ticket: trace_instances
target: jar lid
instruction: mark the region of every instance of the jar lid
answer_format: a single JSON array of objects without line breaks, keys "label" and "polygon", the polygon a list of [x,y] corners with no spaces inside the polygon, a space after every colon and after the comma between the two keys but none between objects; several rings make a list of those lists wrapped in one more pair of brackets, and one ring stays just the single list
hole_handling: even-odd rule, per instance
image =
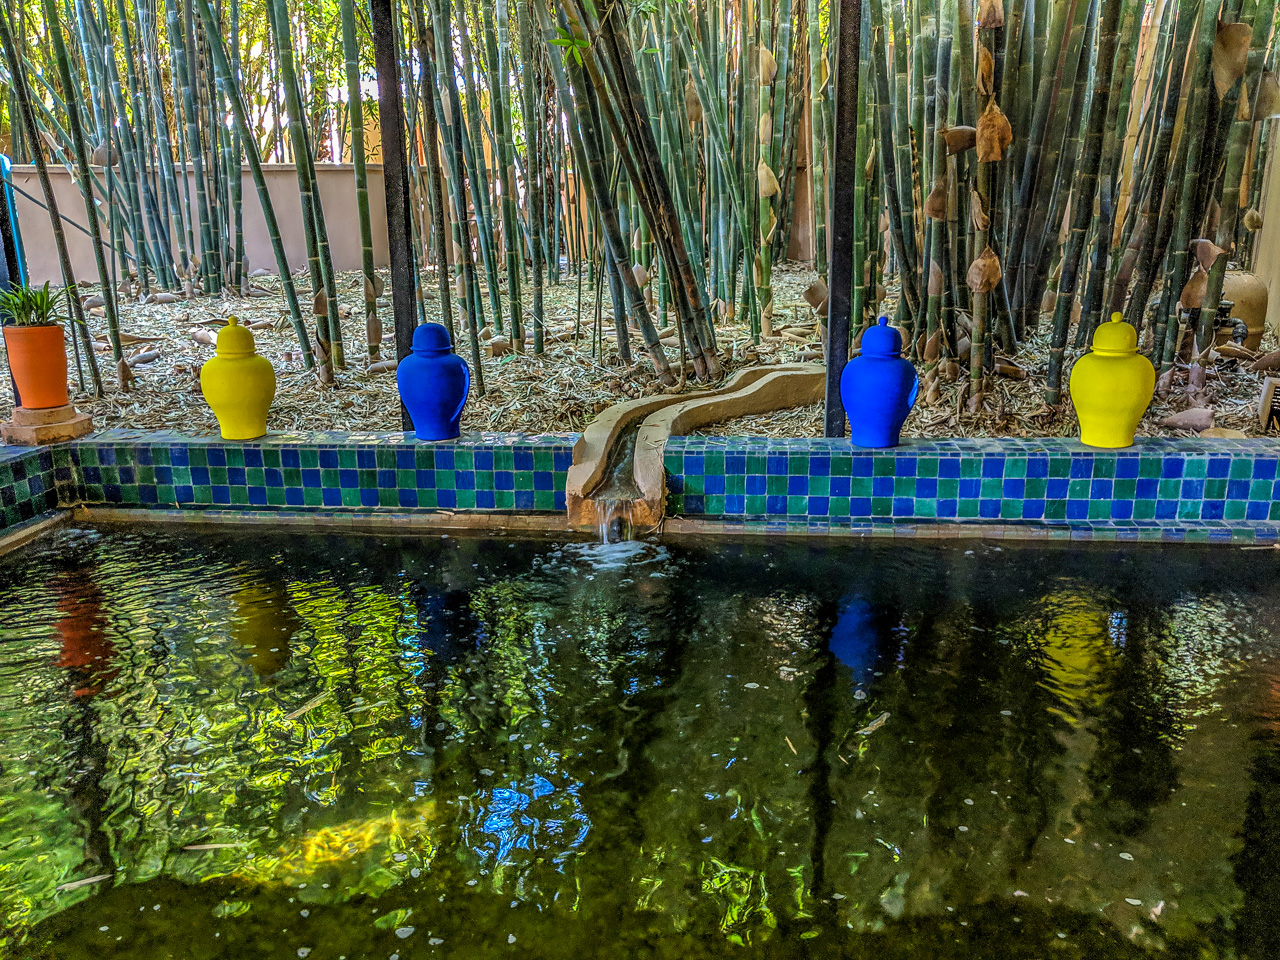
[{"label": "jar lid", "polygon": [[412,348],[415,353],[440,353],[451,352],[452,346],[449,331],[444,325],[437,323],[423,323],[416,327],[413,336]]},{"label": "jar lid", "polygon": [[1119,355],[1136,353],[1137,347],[1137,331],[1133,326],[1123,321],[1122,315],[1118,312],[1112,314],[1110,322],[1099,325],[1095,333],[1092,344],[1094,352]]},{"label": "jar lid", "polygon": [[235,359],[255,355],[255,343],[253,333],[245,327],[239,324],[238,318],[234,316],[229,316],[227,325],[219,332],[216,342],[216,356],[225,359]]},{"label": "jar lid", "polygon": [[861,356],[894,357],[899,357],[902,349],[902,343],[901,336],[897,330],[889,325],[889,317],[881,315],[878,321],[878,325],[873,325],[864,332],[861,339]]}]

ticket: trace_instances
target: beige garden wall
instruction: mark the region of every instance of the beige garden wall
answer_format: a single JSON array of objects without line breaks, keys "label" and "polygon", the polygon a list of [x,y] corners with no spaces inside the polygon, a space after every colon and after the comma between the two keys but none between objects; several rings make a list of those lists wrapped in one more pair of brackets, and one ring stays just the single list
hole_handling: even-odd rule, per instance
[{"label": "beige garden wall", "polygon": [[[334,266],[341,271],[361,269],[362,255],[353,166],[317,164],[317,182],[325,214]],[[306,267],[306,253],[296,172],[292,165],[264,165],[264,174],[291,269],[296,270]],[[66,220],[88,227],[78,185],[63,166],[50,166],[50,176],[61,216],[76,277],[96,279],[97,273],[90,238]],[[18,193],[17,211],[31,279],[37,283],[62,281],[48,212],[40,205]],[[253,180],[247,167],[243,169],[243,215],[246,251],[251,271],[262,267],[275,274],[277,266]],[[380,164],[368,166],[369,193],[375,264],[384,267],[388,261],[383,172]],[[13,183],[28,195],[44,200],[34,166],[14,166]],[[198,216],[193,218],[193,228],[198,227]],[[196,206],[193,183],[192,208]]]}]

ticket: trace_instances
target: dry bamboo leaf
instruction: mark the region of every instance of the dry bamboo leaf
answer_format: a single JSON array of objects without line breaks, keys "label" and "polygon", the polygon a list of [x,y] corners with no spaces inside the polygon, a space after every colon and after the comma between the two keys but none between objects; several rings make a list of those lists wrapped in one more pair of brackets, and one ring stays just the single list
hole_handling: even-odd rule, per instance
[{"label": "dry bamboo leaf", "polygon": [[876,167],[876,152],[873,150],[868,152],[868,157],[864,169],[864,177],[868,182],[873,178]]},{"label": "dry bamboo leaf", "polygon": [[983,96],[991,96],[994,92],[994,62],[992,54],[986,46],[980,46],[978,54],[977,73],[976,81],[978,93]]},{"label": "dry bamboo leaf", "polygon": [[121,359],[116,365],[118,382],[121,388],[125,392],[129,392],[135,379],[133,372],[125,360]]},{"label": "dry bamboo leaf", "polygon": [[1179,298],[1183,308],[1190,310],[1200,309],[1207,289],[1208,275],[1198,264],[1182,290]]},{"label": "dry bamboo leaf", "polygon": [[924,210],[927,217],[937,220],[943,220],[947,217],[949,185],[945,176],[939,179],[925,201]]},{"label": "dry bamboo leaf", "polygon": [[373,300],[382,295],[384,288],[384,283],[380,277],[375,273],[372,278],[372,284],[367,276],[364,279],[364,294],[366,301]]},{"label": "dry bamboo leaf", "polygon": [[781,190],[776,175],[762,157],[757,166],[758,188],[758,194],[761,199],[772,197]]},{"label": "dry bamboo leaf", "polygon": [[633,250],[638,250],[642,248],[643,238],[641,229],[638,225],[633,232],[631,243]]},{"label": "dry bamboo leaf", "polygon": [[760,81],[762,85],[768,85],[772,83],[776,76],[777,70],[777,62],[770,50],[766,47],[761,45],[759,53],[759,71]]},{"label": "dry bamboo leaf", "polygon": [[1249,370],[1253,372],[1262,372],[1271,371],[1280,368],[1280,350],[1276,350],[1268,353],[1261,357],[1250,365]]},{"label": "dry bamboo leaf", "polygon": [[632,265],[632,272],[638,288],[644,289],[650,280],[649,271],[642,265],[637,263]]},{"label": "dry bamboo leaf", "polygon": [[825,88],[830,78],[830,72],[827,57],[823,56],[819,62],[818,85],[819,93]]},{"label": "dry bamboo leaf", "polygon": [[441,111],[441,119],[446,127],[452,127],[453,123],[452,108],[450,97],[443,95],[440,98],[442,110]]},{"label": "dry bamboo leaf", "polygon": [[1205,239],[1198,239],[1191,242],[1192,252],[1202,270],[1208,272],[1226,251],[1209,240]]},{"label": "dry bamboo leaf", "polygon": [[701,122],[703,118],[703,111],[701,103],[697,95],[696,88],[691,78],[686,82],[685,91],[685,98],[686,112],[691,123],[695,124]]},{"label": "dry bamboo leaf", "polygon": [[1251,208],[1243,215],[1242,222],[1245,228],[1253,232],[1260,230],[1264,224],[1263,218],[1256,208]]},{"label": "dry bamboo leaf", "polygon": [[989,229],[990,223],[990,218],[986,211],[984,202],[977,190],[971,187],[971,198],[970,207],[971,221],[976,231],[984,231]]},{"label": "dry bamboo leaf", "polygon": [[1205,235],[1216,235],[1220,219],[1221,211],[1217,198],[1212,198],[1208,206],[1206,214],[1205,231]]},{"label": "dry bamboo leaf", "polygon": [[803,292],[802,297],[810,307],[821,314],[829,298],[829,289],[827,285],[821,278],[816,278]]},{"label": "dry bamboo leaf", "polygon": [[926,341],[922,354],[924,360],[931,363],[937,361],[940,355],[940,339],[941,329],[934,332]]},{"label": "dry bamboo leaf", "polygon": [[198,343],[209,345],[216,345],[216,337],[211,331],[201,328],[193,328],[188,331],[190,338]]},{"label": "dry bamboo leaf", "polygon": [[1023,380],[1027,378],[1029,372],[1024,368],[1012,363],[995,363],[994,370],[997,375],[1012,379]]},{"label": "dry bamboo leaf", "polygon": [[118,155],[114,147],[109,142],[105,141],[96,146],[93,152],[90,162],[94,166],[102,167],[107,166],[116,166],[119,161]]},{"label": "dry bamboo leaf", "polygon": [[1252,116],[1253,121],[1259,121],[1280,116],[1280,79],[1274,71],[1266,70],[1261,75]]},{"label": "dry bamboo leaf", "polygon": [[777,224],[777,218],[772,206],[768,206],[768,218],[761,228],[761,241],[766,245],[772,243]]},{"label": "dry bamboo leaf", "polygon": [[1003,0],[980,0],[977,15],[977,24],[980,29],[990,29],[1005,26],[1005,17],[1003,5]]},{"label": "dry bamboo leaf", "polygon": [[396,370],[398,365],[398,359],[393,358],[371,363],[366,369],[366,374],[376,374],[390,372]]},{"label": "dry bamboo leaf", "polygon": [[995,289],[1002,277],[1002,270],[1000,262],[993,249],[988,245],[979,256],[971,264],[966,276],[966,282],[973,293],[988,293]]},{"label": "dry bamboo leaf", "polygon": [[945,289],[945,277],[941,268],[936,259],[933,259],[930,265],[930,274],[927,291],[929,296],[938,296],[942,295]]},{"label": "dry bamboo leaf", "polygon": [[763,112],[760,117],[758,127],[758,143],[764,146],[771,144],[773,133],[773,123],[772,114],[768,112]]},{"label": "dry bamboo leaf", "polygon": [[328,307],[328,300],[325,291],[319,289],[316,293],[313,299],[313,314],[317,316],[327,315]]},{"label": "dry bamboo leaf", "polygon": [[1212,427],[1214,423],[1214,412],[1211,408],[1201,407],[1195,407],[1167,417],[1159,421],[1158,426],[1168,429],[1193,431],[1198,432]]},{"label": "dry bamboo leaf", "polygon": [[943,132],[949,155],[955,155],[973,148],[976,144],[976,128],[968,126],[947,127]]},{"label": "dry bamboo leaf", "polygon": [[1012,130],[1007,118],[993,99],[978,120],[976,141],[977,157],[978,162],[997,162],[1003,159],[1005,149],[1011,144],[1013,137]]},{"label": "dry bamboo leaf", "polygon": [[1252,28],[1249,24],[1237,22],[1219,25],[1212,55],[1212,67],[1215,86],[1220,98],[1224,96],[1245,73],[1252,34]]}]

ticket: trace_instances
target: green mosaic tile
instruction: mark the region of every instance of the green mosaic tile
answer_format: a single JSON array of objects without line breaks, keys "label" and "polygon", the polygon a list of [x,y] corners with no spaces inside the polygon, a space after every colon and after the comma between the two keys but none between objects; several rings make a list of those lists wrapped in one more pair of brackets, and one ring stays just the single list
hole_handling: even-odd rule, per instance
[{"label": "green mosaic tile", "polygon": [[196,504],[213,504],[212,488],[208,486],[195,486],[193,489],[193,499]]},{"label": "green mosaic tile", "polygon": [[555,509],[555,495],[553,491],[535,491],[534,498],[534,510],[549,511]]},{"label": "green mosaic tile", "polygon": [[337,452],[339,469],[358,469],[358,458],[357,451],[353,449],[340,448]]},{"label": "green mosaic tile", "polygon": [[244,451],[241,447],[229,446],[224,449],[226,464],[229,467],[245,467]]},{"label": "green mosaic tile", "polygon": [[208,466],[207,452],[206,449],[198,446],[192,446],[188,448],[188,458],[189,466],[194,467],[204,467]]},{"label": "green mosaic tile", "polygon": [[1201,501],[1181,501],[1178,505],[1177,515],[1179,519],[1199,519],[1200,515],[1201,505]]},{"label": "green mosaic tile", "polygon": [[1191,478],[1205,478],[1207,475],[1207,459],[1199,457],[1189,457],[1184,460],[1183,476]]},{"label": "green mosaic tile", "polygon": [[[502,510],[510,510],[514,509],[514,491],[509,491],[499,490],[495,492],[495,508]],[[421,499],[419,505],[422,506]]]},{"label": "green mosaic tile", "polygon": [[[712,451],[705,454],[704,459],[704,473],[708,475],[723,475],[725,472],[725,458],[723,452]],[[535,467],[538,462],[537,456],[535,454]],[[548,467],[538,467],[538,469],[552,469]]]},{"label": "green mosaic tile", "polygon": [[726,476],[726,494],[740,496],[745,494],[746,482],[746,476],[737,473]]},{"label": "green mosaic tile", "polygon": [[917,459],[917,477],[934,478],[938,476],[939,464],[939,459],[935,457],[925,457]]},{"label": "green mosaic tile", "polygon": [[1135,497],[1137,481],[1132,478],[1121,478],[1115,480],[1113,486],[1113,499],[1118,500],[1130,500]]},{"label": "green mosaic tile", "polygon": [[359,489],[353,488],[341,489],[341,504],[345,507],[356,507],[361,506],[361,493]]},{"label": "green mosaic tile", "polygon": [[500,447],[494,450],[494,465],[496,471],[500,471],[509,472],[514,470],[514,451],[509,447]]},{"label": "green mosaic tile", "polygon": [[553,451],[545,448],[536,448],[534,451],[534,469],[538,471],[549,471],[554,469],[554,458]]},{"label": "green mosaic tile", "polygon": [[1224,499],[1226,493],[1228,480],[1221,478],[1212,478],[1205,481],[1204,492],[1204,496],[1206,500]]},{"label": "green mosaic tile", "polygon": [[469,449],[454,449],[454,470],[474,470],[474,453]]},{"label": "green mosaic tile", "polygon": [[852,457],[848,454],[836,454],[831,457],[830,475],[845,477],[851,476],[852,470]]},{"label": "green mosaic tile", "polygon": [[790,496],[787,500],[787,510],[788,514],[793,516],[798,515],[803,516],[807,514],[808,506],[808,498],[805,496]]},{"label": "green mosaic tile", "polygon": [[1027,465],[1027,459],[1022,457],[1009,457],[1005,462],[1003,474],[1005,478],[1011,478],[1020,479],[1026,477]]},{"label": "green mosaic tile", "polygon": [[809,461],[807,455],[793,455],[788,457],[788,473],[792,476],[807,476],[809,471]]},{"label": "green mosaic tile", "polygon": [[377,469],[357,469],[357,482],[360,488],[365,489],[376,489],[377,485]]},{"label": "green mosaic tile", "polygon": [[271,469],[278,469],[282,468],[282,460],[281,451],[277,449],[266,447],[261,452],[264,468]]},{"label": "green mosaic tile", "polygon": [[483,491],[493,491],[495,484],[495,477],[492,471],[483,471],[475,471],[475,489]]},{"label": "green mosaic tile", "polygon": [[956,499],[958,495],[959,484],[959,480],[955,478],[941,478],[938,480],[937,493],[938,500],[951,499]]},{"label": "green mosaic tile", "polygon": [[319,465],[318,450],[303,447],[299,452],[299,457],[300,467],[304,469],[316,469]]},{"label": "green mosaic tile", "polygon": [[456,498],[455,502],[458,509],[474,509],[476,505],[476,498],[474,490],[458,490],[456,493]]},{"label": "green mosaic tile", "polygon": [[1224,519],[1229,521],[1242,520],[1246,518],[1247,510],[1247,503],[1239,500],[1230,500],[1225,503],[1224,510]]},{"label": "green mosaic tile", "polygon": [[725,497],[721,495],[712,495],[706,497],[704,501],[704,512],[710,515],[723,515],[725,511]]},{"label": "green mosaic tile", "polygon": [[256,487],[265,486],[265,469],[251,467],[246,469],[246,485]]},{"label": "green mosaic tile", "polygon": [[981,458],[965,458],[961,460],[960,467],[961,478],[967,479],[971,479],[980,477],[982,472],[982,465]]},{"label": "green mosaic tile", "polygon": [[1116,458],[1113,456],[1095,456],[1093,459],[1093,467],[1092,474],[1093,478],[1109,479],[1114,478],[1116,470]]},{"label": "green mosaic tile", "polygon": [[434,489],[430,490],[420,490],[418,492],[418,507],[423,508],[434,509],[438,507],[438,498],[437,493]]},{"label": "green mosaic tile", "polygon": [[1268,480],[1258,480],[1251,482],[1249,490],[1249,499],[1252,501],[1270,501],[1273,482]]},{"label": "green mosaic tile", "polygon": [[325,488],[337,488],[340,486],[339,477],[339,470],[335,468],[324,468],[320,470],[320,478],[321,486]]},{"label": "green mosaic tile", "polygon": [[232,486],[230,489],[230,500],[233,505],[241,506],[248,505],[249,501],[248,492],[247,488],[242,486]]},{"label": "green mosaic tile", "polygon": [[1003,481],[998,478],[986,478],[981,481],[980,486],[980,497],[986,499],[1000,498],[1003,493]]},{"label": "green mosaic tile", "polygon": [[890,456],[876,456],[873,460],[873,468],[872,475],[875,477],[890,477],[895,475],[896,469],[896,459]]},{"label": "green mosaic tile", "polygon": [[[409,489],[414,489],[416,486],[416,474],[414,470],[402,469],[396,471],[396,481],[398,487]],[[286,471],[286,483],[288,483],[287,476]]]},{"label": "green mosaic tile", "polygon": [[285,487],[302,487],[301,470],[296,468],[286,468],[282,470],[283,479]]},{"label": "green mosaic tile", "polygon": [[1175,500],[1180,497],[1181,487],[1181,481],[1177,479],[1167,479],[1159,481],[1158,488],[1158,498],[1166,500]]},{"label": "green mosaic tile", "polygon": [[1273,501],[1270,505],[1268,519],[1273,521],[1280,520],[1280,501]]},{"label": "green mosaic tile", "polygon": [[[817,496],[822,497],[829,496],[830,492],[830,478],[821,476],[813,476],[808,478],[808,491],[810,496]],[[914,492],[914,481],[910,485]]]},{"label": "green mosaic tile", "polygon": [[764,515],[766,504],[766,497],[761,495],[746,495],[745,511],[748,515]]},{"label": "green mosaic tile", "polygon": [[957,506],[957,514],[959,518],[970,519],[978,517],[979,507],[978,501],[973,499],[965,499],[960,501]]},{"label": "green mosaic tile", "polygon": [[914,500],[914,516],[926,518],[936,518],[937,504],[936,500],[926,498]]},{"label": "green mosaic tile", "polygon": [[893,492],[895,497],[914,497],[916,492],[916,477],[898,477],[894,479]]},{"label": "green mosaic tile", "polygon": [[702,495],[705,491],[705,476],[698,474],[684,475],[683,482],[683,493],[686,495]]},{"label": "green mosaic tile", "polygon": [[1001,501],[1000,514],[1001,518],[1009,520],[1016,519],[1021,519],[1023,511],[1023,505],[1022,501],[1014,499],[1007,499]]},{"label": "green mosaic tile", "polygon": [[746,459],[746,473],[749,475],[761,475],[766,472],[767,464],[766,457],[762,454],[749,453]]},{"label": "green mosaic tile", "polygon": [[892,498],[882,497],[874,497],[871,501],[871,508],[872,516],[881,517],[885,517],[892,516]]},{"label": "green mosaic tile", "polygon": [[[375,450],[375,462],[378,469],[395,469],[397,465],[396,452],[395,448],[387,446],[380,447]],[[394,506],[398,505],[398,500],[390,505]]]},{"label": "green mosaic tile", "polygon": [[323,503],[323,494],[321,489],[317,488],[304,488],[303,493],[303,501],[305,506],[321,506]]},{"label": "green mosaic tile", "polygon": [[1089,501],[1087,518],[1091,520],[1104,520],[1109,519],[1111,515],[1112,501],[1103,499]]},{"label": "green mosaic tile", "polygon": [[866,477],[860,477],[850,479],[850,491],[851,497],[867,498],[871,496],[873,488],[873,482],[872,478]]},{"label": "green mosaic tile", "polygon": [[284,487],[268,487],[266,491],[266,497],[268,505],[275,506],[282,506],[286,505],[286,496]]},{"label": "green mosaic tile", "polygon": [[[1046,495],[1047,485],[1047,480],[1044,478],[1028,478],[1025,482],[1024,494],[1026,499],[1044,499]],[[943,496],[940,488],[939,497]]]},{"label": "green mosaic tile", "polygon": [[1062,500],[1048,500],[1045,506],[1045,519],[1050,520],[1065,520],[1066,516],[1066,501]]},{"label": "green mosaic tile", "polygon": [[844,497],[835,497],[830,499],[829,504],[829,512],[831,516],[845,516],[849,515],[851,508],[850,498]]},{"label": "green mosaic tile", "polygon": [[1148,499],[1134,501],[1133,519],[1137,520],[1149,520],[1154,519],[1156,508],[1156,501]]},{"label": "green mosaic tile", "polygon": [[788,476],[775,475],[766,477],[766,493],[770,496],[782,496],[787,494],[788,484]]},{"label": "green mosaic tile", "polygon": [[1070,476],[1071,459],[1063,457],[1051,457],[1049,461],[1048,476],[1057,479],[1066,478]]},{"label": "green mosaic tile", "polygon": [[228,471],[226,467],[208,467],[210,482],[213,485],[228,485]]},{"label": "green mosaic tile", "polygon": [[160,503],[165,504],[171,504],[176,502],[176,494],[174,486],[170,485],[157,485],[157,498]]},{"label": "green mosaic tile", "polygon": [[1229,479],[1251,479],[1253,466],[1252,461],[1244,458],[1232,458],[1229,474]]},{"label": "green mosaic tile", "polygon": [[[516,471],[513,476],[515,490],[526,491],[534,488],[533,471]],[[449,476],[447,486],[440,483],[441,477],[437,475],[437,484],[444,489],[453,489],[453,477]],[[701,485],[704,481],[702,477],[696,477],[699,486],[698,493],[702,492]],[[686,483],[696,478],[687,477]]]}]

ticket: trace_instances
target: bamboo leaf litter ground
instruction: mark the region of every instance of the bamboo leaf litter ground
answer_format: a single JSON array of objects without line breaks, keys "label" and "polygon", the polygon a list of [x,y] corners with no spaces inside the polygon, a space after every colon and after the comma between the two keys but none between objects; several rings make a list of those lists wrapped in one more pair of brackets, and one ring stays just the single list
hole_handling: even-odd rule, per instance
[{"label": "bamboo leaf litter ground", "polygon": [[[217,424],[199,390],[199,369],[215,348],[190,336],[194,328],[216,333],[217,324],[233,313],[246,323],[272,323],[254,331],[259,351],[273,363],[279,384],[268,425],[274,430],[398,430],[400,425],[394,372],[368,373],[355,360],[327,387],[303,366],[278,279],[270,276],[253,281],[268,295],[250,298],[202,297],[166,304],[121,301],[121,332],[145,340],[126,347],[126,356],[155,352],[155,359],[135,366],[132,389],[120,391],[112,366],[103,367],[106,396],[97,400],[82,392],[73,402],[100,427],[216,433]],[[618,361],[611,341],[606,339],[604,361],[592,357],[593,306],[585,301],[578,342],[571,339],[576,323],[577,287],[572,278],[546,288],[548,351],[540,358],[530,353],[484,358],[486,396],[472,398],[464,418],[464,429],[537,433],[578,431],[611,404],[661,391],[648,360],[637,350],[638,363],[628,366]],[[998,378],[984,410],[977,414],[958,411],[959,381],[943,384],[939,402],[917,405],[904,429],[904,436],[1074,436],[1075,416],[1067,402],[1058,410],[1045,409],[1042,398],[1048,361],[1048,332],[1027,342],[1018,357],[1027,379]],[[820,355],[812,311],[800,295],[816,275],[807,264],[783,263],[775,266],[776,325],[783,335],[753,345],[746,325],[719,324],[717,333],[727,373],[749,365],[791,362]],[[1215,425],[1258,435],[1256,404],[1265,374],[1249,372],[1244,364],[1220,362],[1210,369],[1209,402],[1216,412]],[[807,437],[822,434],[822,410],[817,405],[709,425],[701,433]],[[362,274],[353,271],[336,277],[345,336],[356,342],[364,327]],[[1190,435],[1160,428],[1158,421],[1191,405],[1177,385],[1168,399],[1158,398],[1139,427],[1140,435]],[[0,418],[8,418],[12,399],[7,376],[0,383]],[[439,307],[432,290],[426,291],[428,319],[438,319]],[[700,388],[691,378],[675,391],[692,392]],[[1274,335],[1267,333],[1261,352],[1276,348]],[[73,392],[77,381],[74,357],[70,360]],[[613,325],[606,314],[602,327],[609,334]],[[90,322],[100,336],[102,320]]]}]

